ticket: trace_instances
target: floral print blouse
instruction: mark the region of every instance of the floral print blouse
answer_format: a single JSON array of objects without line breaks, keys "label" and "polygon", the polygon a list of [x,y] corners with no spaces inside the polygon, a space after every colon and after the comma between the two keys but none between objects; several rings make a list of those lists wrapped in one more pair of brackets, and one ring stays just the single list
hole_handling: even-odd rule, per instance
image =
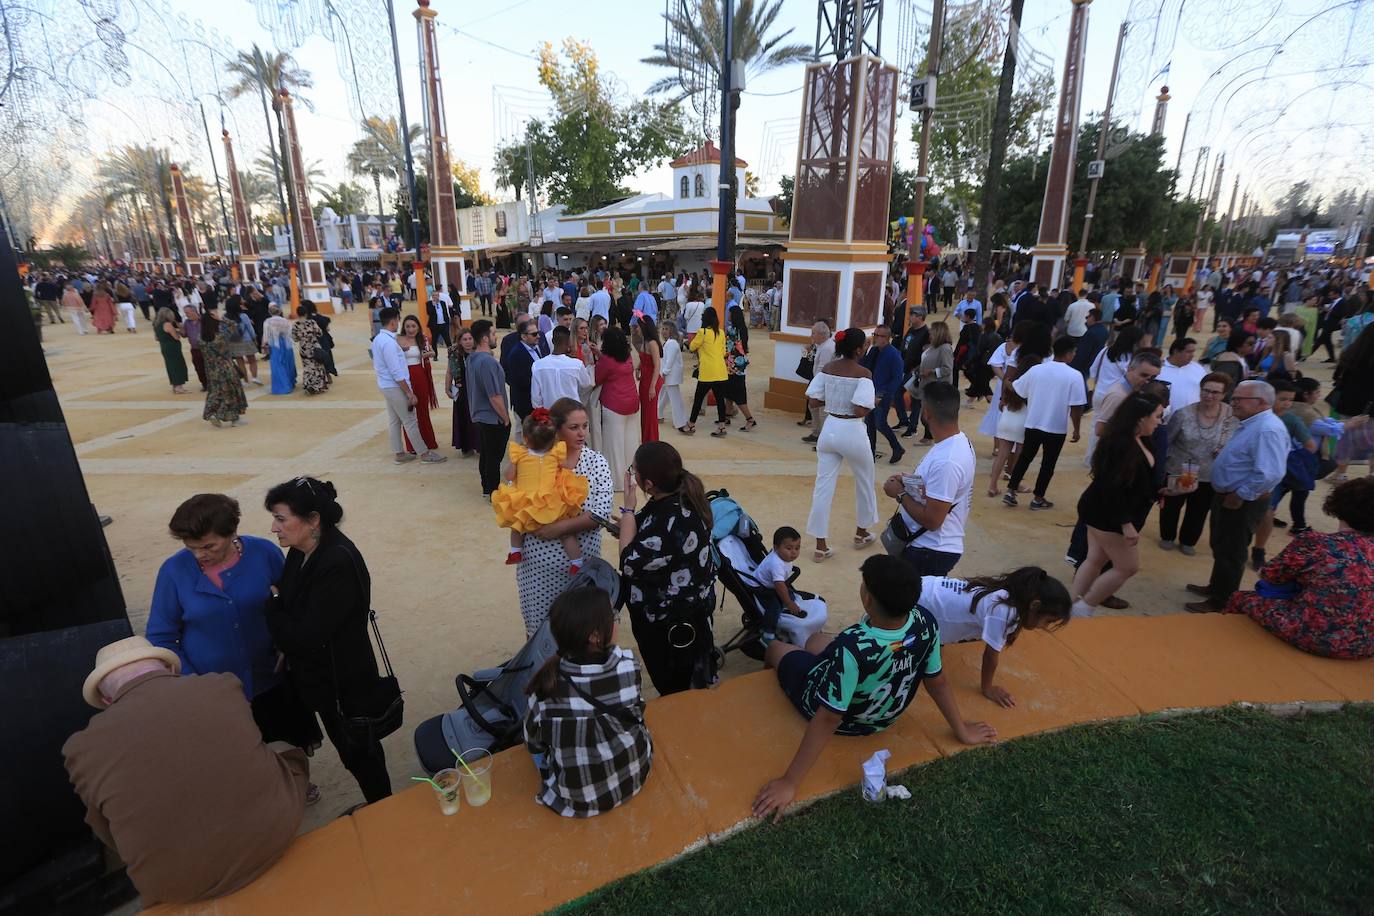
[{"label": "floral print blouse", "polygon": [[710,611],[714,608],[716,563],[711,548],[709,523],[676,493],[658,500],[651,500],[637,513],[637,537],[622,551],[621,568],[627,589],[627,604],[632,614],[641,614],[652,623]]}]

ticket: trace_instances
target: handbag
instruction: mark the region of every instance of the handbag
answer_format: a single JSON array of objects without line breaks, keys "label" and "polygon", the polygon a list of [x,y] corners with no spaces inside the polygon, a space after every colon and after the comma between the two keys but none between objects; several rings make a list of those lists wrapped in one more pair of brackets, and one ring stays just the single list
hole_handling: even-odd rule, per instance
[{"label": "handbag", "polygon": [[[354,744],[371,744],[397,731],[403,722],[404,698],[380,633],[375,610],[368,610],[368,617],[381,657],[385,674],[378,677],[367,694],[359,701],[356,715],[351,715],[343,710],[332,641],[330,645],[331,673],[333,677],[336,709],[346,734]],[[353,568],[360,586],[362,585],[361,575],[355,563]]]},{"label": "handbag", "polygon": [[[376,612],[369,610],[369,621],[379,649],[385,674],[377,678],[368,694],[358,704],[358,714],[350,715],[343,710],[335,671],[335,693],[336,709],[346,734],[356,744],[371,744],[397,731],[402,724],[404,711],[403,693],[390,662],[378,627]],[[331,669],[334,669],[333,648],[331,643]]]},{"label": "handbag", "polygon": [[1320,473],[1319,463],[1316,455],[1300,445],[1290,449],[1287,458],[1287,471],[1284,479],[1289,484],[1290,488],[1302,491],[1311,491],[1314,487]]},{"label": "handbag", "polygon": [[799,377],[808,381],[813,380],[815,372],[815,359],[814,355],[809,356],[803,355],[799,360],[795,372]]}]

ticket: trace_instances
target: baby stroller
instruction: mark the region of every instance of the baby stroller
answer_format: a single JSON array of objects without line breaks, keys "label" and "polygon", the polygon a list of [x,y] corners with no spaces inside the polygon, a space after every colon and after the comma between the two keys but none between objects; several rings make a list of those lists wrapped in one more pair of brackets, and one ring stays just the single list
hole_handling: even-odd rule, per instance
[{"label": "baby stroller", "polygon": [[[459,673],[454,681],[462,705],[451,712],[428,719],[415,729],[414,738],[417,754],[422,765],[430,774],[454,765],[453,752],[481,748],[496,753],[521,743],[523,724],[527,707],[526,687],[546,661],[556,653],[557,647],[546,619],[521,650],[507,662],[495,668],[478,670],[471,675]],[[620,573],[600,557],[587,560],[579,573],[570,579],[567,588],[593,585],[608,593],[613,607],[619,604]]]},{"label": "baby stroller", "polygon": [[[726,653],[736,650],[755,660],[763,660],[765,646],[763,633],[770,632],[799,643],[806,642],[802,632],[809,633],[821,628],[827,616],[825,600],[816,595],[793,589],[799,605],[804,606],[808,615],[804,624],[797,618],[783,612],[782,603],[773,587],[756,578],[756,568],[770,551],[756,523],[725,489],[709,491],[706,495],[712,510],[712,540],[717,562],[717,574],[726,591],[742,606],[741,630],[717,648],[718,660],[723,663]],[[800,574],[800,570],[793,566],[789,586]],[[722,595],[721,606],[723,611],[726,597]]]}]

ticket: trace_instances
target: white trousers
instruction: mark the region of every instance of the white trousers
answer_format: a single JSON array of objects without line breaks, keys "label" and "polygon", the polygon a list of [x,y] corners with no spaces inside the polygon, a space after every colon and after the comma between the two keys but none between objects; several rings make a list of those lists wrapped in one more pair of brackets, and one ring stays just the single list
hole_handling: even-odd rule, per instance
[{"label": "white trousers", "polygon": [[599,398],[601,389],[598,385],[593,387],[580,389],[580,400],[587,412],[588,418],[588,444],[591,448],[604,456],[600,399]]},{"label": "white trousers", "polygon": [[848,463],[855,482],[856,525],[867,530],[877,523],[879,517],[875,489],[874,461],[863,419],[828,416],[825,421],[817,445],[818,464],[812,504],[806,527],[807,534],[820,538],[827,538],[832,501],[841,463]]},{"label": "white trousers", "polygon": [[406,451],[402,433],[403,429],[418,453],[423,454],[426,450],[424,441],[419,429],[415,411],[410,407],[404,391],[398,387],[380,389],[386,404],[388,417],[390,446],[393,453],[398,454]]},{"label": "white trousers", "polygon": [[79,334],[87,334],[85,318],[89,317],[89,313],[81,314],[87,311],[83,308],[69,308],[63,310],[67,317],[73,321]]},{"label": "white trousers", "polygon": [[117,302],[119,312],[125,320],[128,329],[135,330],[136,326],[135,307],[133,303],[129,302]]},{"label": "white trousers", "polygon": [[640,443],[640,427],[638,414],[623,415],[614,412],[602,405],[602,453],[609,463],[615,492],[623,492],[625,473],[631,462]]},{"label": "white trousers", "polygon": [[684,401],[680,385],[670,385],[664,384],[660,391],[658,402],[658,417],[666,417],[665,404],[671,406],[672,418],[672,424],[676,429],[680,429],[690,420]]}]

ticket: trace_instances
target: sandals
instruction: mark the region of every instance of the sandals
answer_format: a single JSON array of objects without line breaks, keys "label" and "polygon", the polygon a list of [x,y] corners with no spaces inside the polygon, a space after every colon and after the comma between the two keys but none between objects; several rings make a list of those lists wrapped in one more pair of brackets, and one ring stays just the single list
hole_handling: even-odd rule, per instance
[{"label": "sandals", "polygon": [[870,531],[861,537],[857,536],[853,539],[853,545],[855,549],[862,549],[873,543],[876,539],[876,535]]},{"label": "sandals", "polygon": [[824,550],[816,549],[813,553],[813,562],[820,563],[834,556],[834,549],[828,548]]},{"label": "sandals", "polygon": [[722,425],[724,426],[718,424],[717,429],[710,434],[712,437],[719,438],[726,437],[728,424]]},{"label": "sandals", "polygon": [[756,428],[758,425],[757,421],[753,418],[749,418],[744,426],[741,427],[740,432],[749,432]]},{"label": "sandals", "polygon": [[679,433],[688,436],[695,435],[695,427],[690,425],[681,426],[676,428]]}]

